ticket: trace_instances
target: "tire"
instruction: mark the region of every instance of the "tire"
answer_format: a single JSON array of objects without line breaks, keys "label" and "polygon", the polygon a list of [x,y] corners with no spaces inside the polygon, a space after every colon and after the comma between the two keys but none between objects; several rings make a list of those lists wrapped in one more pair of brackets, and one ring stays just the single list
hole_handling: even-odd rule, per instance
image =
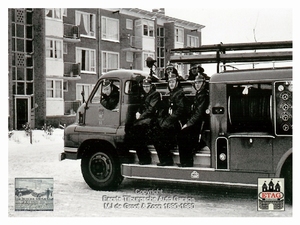
[{"label": "tire", "polygon": [[95,190],[113,190],[117,188],[121,182],[122,182],[123,178],[121,174],[120,164],[117,157],[108,150],[101,150],[97,151],[93,151],[83,156],[81,163],[81,169],[83,177],[85,181],[89,187]]},{"label": "tire", "polygon": [[290,156],[286,161],[283,166],[282,169],[281,173],[281,177],[285,178],[285,197],[286,203],[291,204],[292,204],[292,191],[293,193],[292,186],[292,156]]}]

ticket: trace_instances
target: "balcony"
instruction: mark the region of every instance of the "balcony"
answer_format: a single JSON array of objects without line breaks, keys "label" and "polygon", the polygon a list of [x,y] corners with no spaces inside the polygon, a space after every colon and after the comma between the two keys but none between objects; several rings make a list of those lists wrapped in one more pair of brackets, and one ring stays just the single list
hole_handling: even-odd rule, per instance
[{"label": "balcony", "polygon": [[64,41],[68,42],[77,43],[75,42],[80,42],[80,36],[79,27],[71,24],[68,24],[64,23],[64,36],[63,34]]},{"label": "balcony", "polygon": [[137,36],[131,36],[129,40],[131,42],[129,43],[132,48],[142,49],[143,40],[142,39],[144,38]]},{"label": "balcony", "polygon": [[142,50],[143,42],[142,37],[134,36],[130,36],[129,39],[129,47],[122,49],[123,51],[136,52],[142,52]]},{"label": "balcony", "polygon": [[80,67],[80,63],[75,63],[65,62],[64,65],[64,79],[67,80],[77,80],[81,79],[80,74],[81,69]]}]

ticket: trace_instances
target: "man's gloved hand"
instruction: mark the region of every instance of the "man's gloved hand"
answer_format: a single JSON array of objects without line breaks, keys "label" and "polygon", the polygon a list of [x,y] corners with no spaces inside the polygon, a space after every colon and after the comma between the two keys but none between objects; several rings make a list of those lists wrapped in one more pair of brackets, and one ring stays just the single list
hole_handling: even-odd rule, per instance
[{"label": "man's gloved hand", "polygon": [[141,115],[138,111],[136,114],[136,119],[139,119]]}]

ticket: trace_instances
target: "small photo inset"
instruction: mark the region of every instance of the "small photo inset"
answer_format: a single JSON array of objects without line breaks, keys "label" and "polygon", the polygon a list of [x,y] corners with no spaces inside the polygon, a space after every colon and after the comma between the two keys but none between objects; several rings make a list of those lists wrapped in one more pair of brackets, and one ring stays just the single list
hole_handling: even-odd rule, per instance
[{"label": "small photo inset", "polygon": [[53,178],[15,178],[15,211],[53,211]]}]

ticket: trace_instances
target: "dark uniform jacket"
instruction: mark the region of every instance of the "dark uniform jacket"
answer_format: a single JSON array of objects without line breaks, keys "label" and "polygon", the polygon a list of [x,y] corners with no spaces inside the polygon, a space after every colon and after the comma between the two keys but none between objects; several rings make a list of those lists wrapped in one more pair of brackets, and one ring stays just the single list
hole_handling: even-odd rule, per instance
[{"label": "dark uniform jacket", "polygon": [[168,106],[160,113],[159,124],[161,128],[166,129],[178,128],[178,126],[180,126],[179,122],[183,122],[185,116],[186,110],[186,99],[183,91],[182,88],[178,87],[172,91],[170,92],[170,96],[168,100]]},{"label": "dark uniform jacket", "polygon": [[110,95],[109,96],[103,95],[102,96],[101,102],[100,103],[106,108],[110,110],[115,109],[117,106],[119,102],[119,92],[118,87],[117,87],[113,85],[112,86],[112,90]]},{"label": "dark uniform jacket", "polygon": [[161,97],[159,92],[157,92],[155,86],[152,86],[149,92],[150,93],[145,94],[144,101],[144,102],[138,111],[141,115],[139,118],[139,119],[136,120],[135,125],[140,125],[145,124],[149,125],[151,120],[152,119],[156,117],[158,109],[158,107],[161,101]]},{"label": "dark uniform jacket", "polygon": [[208,107],[209,102],[209,93],[205,86],[204,88],[196,92],[192,106],[191,115],[186,124],[188,125],[186,126],[198,125],[200,126],[202,122],[203,121],[204,121],[206,116],[205,112]]},{"label": "dark uniform jacket", "polygon": [[187,79],[188,80],[195,80],[195,78],[198,74],[199,73],[194,74],[190,71],[192,70],[189,71],[189,75]]}]

